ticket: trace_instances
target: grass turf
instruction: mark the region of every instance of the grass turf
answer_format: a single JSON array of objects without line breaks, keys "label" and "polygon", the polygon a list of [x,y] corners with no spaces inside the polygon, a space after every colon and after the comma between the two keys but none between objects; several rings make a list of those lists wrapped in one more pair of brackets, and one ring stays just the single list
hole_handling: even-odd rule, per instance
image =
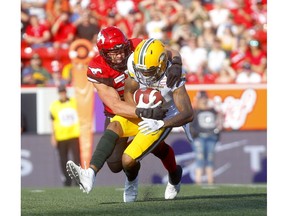
[{"label": "grass turf", "polygon": [[42,215],[44,216],[48,215],[55,216],[59,215],[76,216],[80,215],[83,216],[107,216],[112,215],[139,216],[143,215],[172,216],[192,215],[199,216],[258,216],[267,215],[267,189],[266,184],[254,185],[225,185],[199,186],[186,184],[182,184],[180,192],[175,200],[164,200],[165,185],[140,185],[138,195],[137,201],[133,203],[123,203],[123,188],[115,186],[111,187],[94,187],[92,191],[88,194],[81,192],[78,187],[62,188],[22,188],[21,193],[21,216],[27,215],[32,216]]}]

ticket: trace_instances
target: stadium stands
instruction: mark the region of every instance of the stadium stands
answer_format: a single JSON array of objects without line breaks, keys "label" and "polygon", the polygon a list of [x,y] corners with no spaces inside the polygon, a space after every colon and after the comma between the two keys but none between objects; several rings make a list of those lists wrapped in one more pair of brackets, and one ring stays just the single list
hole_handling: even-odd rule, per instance
[{"label": "stadium stands", "polygon": [[[71,63],[68,54],[69,46],[76,38],[77,32],[72,34],[73,40],[58,43],[53,33],[61,14],[68,12],[68,22],[60,24],[65,31],[75,27],[81,22],[81,15],[89,13],[93,18],[94,25],[100,28],[111,24],[116,25],[126,33],[127,37],[139,37],[146,38],[152,35],[159,37],[168,45],[180,51],[182,47],[187,45],[191,37],[197,38],[196,48],[205,49],[207,61],[203,64],[199,64],[192,71],[185,67],[188,80],[198,80],[190,83],[204,83],[208,84],[225,83],[217,81],[221,70],[228,65],[233,71],[229,74],[237,74],[244,61],[248,61],[255,72],[260,74],[262,82],[266,82],[267,54],[267,0],[242,0],[238,1],[232,0],[201,0],[185,1],[173,0],[163,1],[143,0],[145,1],[135,0],[125,1],[127,8],[123,8],[120,2],[116,0],[110,1],[95,0],[79,1],[63,1],[63,5],[56,7],[57,1],[48,0],[38,7],[24,0],[21,0],[21,58],[22,68],[28,64],[33,54],[38,53],[43,61],[43,65],[53,74],[53,62],[59,61],[60,72],[65,65]],[[209,67],[209,55],[212,55],[215,40],[220,42],[220,52],[225,52],[225,60],[216,71]],[[37,17],[38,26],[29,26],[31,19],[35,19]],[[27,40],[27,30],[34,39]],[[161,29],[161,35],[155,27],[156,23]],[[235,83],[235,75],[228,83]],[[47,37],[42,34],[48,29],[49,33]],[[199,78],[199,73],[203,73],[204,79]]]}]

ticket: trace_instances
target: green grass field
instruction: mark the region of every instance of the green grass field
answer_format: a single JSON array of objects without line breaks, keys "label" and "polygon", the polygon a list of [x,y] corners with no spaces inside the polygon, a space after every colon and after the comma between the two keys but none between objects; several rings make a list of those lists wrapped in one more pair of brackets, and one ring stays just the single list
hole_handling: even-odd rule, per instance
[{"label": "green grass field", "polygon": [[164,195],[165,185],[141,185],[140,183],[137,201],[133,203],[123,203],[123,186],[119,187],[96,187],[88,194],[82,193],[78,187],[64,188],[22,188],[21,193],[21,216],[34,216],[39,215],[44,216],[48,215],[55,216],[59,215],[70,216],[106,216],[113,215],[138,216],[143,215],[172,216],[187,216],[191,215],[196,216],[248,216],[252,215],[259,216],[267,215],[267,189],[266,184],[254,185],[227,185],[199,186],[187,184],[182,184],[180,192],[175,200],[165,200]]}]

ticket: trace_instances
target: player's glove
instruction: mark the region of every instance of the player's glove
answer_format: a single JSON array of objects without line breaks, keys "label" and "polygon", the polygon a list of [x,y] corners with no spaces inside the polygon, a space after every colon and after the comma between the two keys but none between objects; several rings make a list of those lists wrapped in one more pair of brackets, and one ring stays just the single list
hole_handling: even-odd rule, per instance
[{"label": "player's glove", "polygon": [[136,115],[140,118],[148,118],[152,119],[161,120],[166,116],[166,111],[167,113],[168,109],[161,108],[159,105],[158,107],[152,108],[136,108],[136,112],[135,110]]},{"label": "player's glove", "polygon": [[149,102],[147,103],[143,102],[143,98],[144,96],[142,93],[139,97],[139,101],[136,107],[139,108],[154,108],[158,106],[163,102],[161,101],[157,102],[159,103],[154,104],[155,99],[156,101],[156,96],[152,94],[149,95]]},{"label": "player's glove", "polygon": [[144,120],[139,123],[138,124],[139,128],[138,128],[141,132],[142,133],[146,135],[147,135],[156,131],[163,127],[164,123],[164,121],[162,120],[157,120],[145,118],[142,119]]},{"label": "player's glove", "polygon": [[176,83],[176,87],[178,87],[181,81],[182,73],[182,62],[181,57],[177,56],[174,56],[172,60],[172,65],[168,68],[167,73],[167,79],[166,83],[169,88],[172,88]]}]

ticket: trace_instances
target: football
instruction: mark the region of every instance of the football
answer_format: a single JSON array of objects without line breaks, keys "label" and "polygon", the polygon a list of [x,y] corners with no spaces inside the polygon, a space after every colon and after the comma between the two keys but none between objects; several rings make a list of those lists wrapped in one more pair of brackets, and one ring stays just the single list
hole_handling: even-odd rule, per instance
[{"label": "football", "polygon": [[159,101],[163,101],[163,98],[160,91],[156,89],[152,88],[141,88],[135,91],[133,96],[134,102],[138,105],[140,97],[140,95],[144,94],[143,95],[143,102],[147,104],[147,103],[151,102],[149,100],[150,97],[151,99],[154,95],[156,98],[156,99],[153,104],[157,104]]}]

